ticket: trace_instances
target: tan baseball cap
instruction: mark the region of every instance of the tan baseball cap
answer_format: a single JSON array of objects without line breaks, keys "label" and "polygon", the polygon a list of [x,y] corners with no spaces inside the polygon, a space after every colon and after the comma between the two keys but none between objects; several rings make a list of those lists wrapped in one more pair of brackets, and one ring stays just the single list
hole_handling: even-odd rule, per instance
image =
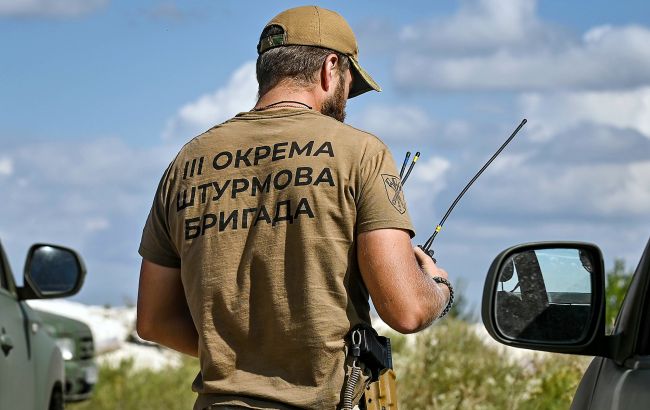
[{"label": "tan baseball cap", "polygon": [[277,46],[296,45],[315,46],[334,50],[349,57],[354,81],[348,97],[351,98],[371,90],[381,91],[381,88],[361,66],[358,61],[358,48],[355,36],[351,28],[343,17],[334,11],[315,6],[303,6],[284,11],[273,18],[266,26],[275,25],[281,26],[285,33],[273,35],[260,39],[257,48],[259,54]]}]

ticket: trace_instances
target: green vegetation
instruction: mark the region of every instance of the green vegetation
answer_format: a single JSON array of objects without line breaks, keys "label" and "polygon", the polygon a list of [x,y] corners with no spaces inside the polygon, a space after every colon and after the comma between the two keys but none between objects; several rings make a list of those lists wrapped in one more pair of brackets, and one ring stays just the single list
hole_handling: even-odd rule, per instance
[{"label": "green vegetation", "polygon": [[[499,346],[487,347],[475,331],[475,325],[455,319],[448,318],[416,336],[390,335],[393,344],[395,367],[398,377],[401,409],[469,409],[484,410],[533,409],[548,410],[568,408],[581,376],[590,358],[562,355],[527,355],[509,356]],[[191,409],[196,396],[189,387],[198,369],[198,361],[186,358],[180,368],[163,371],[135,370],[131,361],[122,362],[118,367],[101,366],[99,383],[91,400],[67,406],[71,410],[154,410],[165,409],[176,410]]]},{"label": "green vegetation", "polygon": [[400,405],[406,409],[475,409],[479,410],[536,409],[565,409],[569,407],[582,374],[589,362],[589,358],[565,355],[539,354],[526,354],[510,355],[498,346],[488,347],[476,333],[474,326],[461,321],[448,319],[409,340],[399,335],[393,335],[395,367],[399,380]]},{"label": "green vegetation", "polygon": [[447,316],[448,318],[452,318],[468,322],[475,322],[479,320],[474,311],[475,306],[470,306],[465,294],[466,285],[462,278],[457,280],[454,282],[455,298],[454,303]]},{"label": "green vegetation", "polygon": [[[393,347],[401,409],[448,409],[499,410],[520,409],[527,410],[549,410],[569,408],[577,386],[591,358],[571,355],[512,352],[496,344],[486,345],[476,330],[476,325],[469,323],[474,318],[462,292],[458,292],[457,305],[448,318],[415,336],[390,334]],[[190,386],[198,370],[198,362],[185,357],[181,367],[164,371],[136,370],[131,361],[122,362],[118,367],[100,366],[100,381],[91,400],[66,406],[71,410],[157,410],[161,409],[180,410],[192,408],[195,398]],[[631,273],[625,271],[624,260],[617,259],[607,275],[606,302],[608,328],[612,327],[632,278]]]},{"label": "green vegetation", "polygon": [[196,395],[191,391],[190,386],[198,371],[198,361],[190,358],[184,358],[181,367],[164,371],[142,370],[134,369],[132,361],[123,361],[116,367],[105,365],[100,366],[99,382],[90,400],[79,403],[72,403],[65,406],[69,410],[159,410],[187,410],[192,409]]},{"label": "green vegetation", "polygon": [[619,258],[615,259],[613,268],[607,272],[606,295],[606,324],[609,332],[613,329],[617,315],[619,311],[632,279],[633,272],[626,272],[625,267],[625,261]]}]

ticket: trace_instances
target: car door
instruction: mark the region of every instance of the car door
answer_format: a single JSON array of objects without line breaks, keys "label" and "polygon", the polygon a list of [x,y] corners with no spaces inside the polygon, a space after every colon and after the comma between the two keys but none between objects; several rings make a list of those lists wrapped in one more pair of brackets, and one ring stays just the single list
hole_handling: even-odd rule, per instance
[{"label": "car door", "polygon": [[582,409],[596,410],[607,409],[633,410],[640,409],[650,409],[650,242],[648,242],[623,304],[613,334],[619,339],[614,348],[613,358],[596,357],[587,370],[577,390],[571,409],[575,410]]},{"label": "car door", "polygon": [[0,409],[8,409],[25,410],[34,408],[34,367],[31,355],[24,313],[16,295],[10,270],[4,253],[0,244],[0,391]]},{"label": "car door", "polygon": [[[511,346],[550,352],[595,356],[580,382],[571,407],[574,410],[650,410],[650,240],[645,248],[618,316],[614,331],[610,336],[605,331],[605,271],[602,253],[596,245],[582,242],[537,242],[515,245],[501,252],[492,263],[486,277],[482,306],[482,319],[488,333],[498,342]],[[529,287],[526,299],[518,286],[504,288],[504,283],[511,281],[514,268],[518,277],[541,275],[547,280],[559,273],[560,280],[553,281],[559,288],[549,293],[542,287]],[[544,255],[544,265],[540,272],[541,264],[521,263],[512,267],[513,261],[526,262],[532,250],[537,261]],[[534,301],[543,301],[541,311]]]}]

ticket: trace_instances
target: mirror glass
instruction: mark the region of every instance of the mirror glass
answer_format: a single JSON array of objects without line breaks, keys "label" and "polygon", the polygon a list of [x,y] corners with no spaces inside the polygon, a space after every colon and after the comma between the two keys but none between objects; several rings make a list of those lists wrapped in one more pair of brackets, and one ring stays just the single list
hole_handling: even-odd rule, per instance
[{"label": "mirror glass", "polygon": [[591,276],[595,262],[592,255],[582,249],[553,248],[524,251],[513,254],[502,264],[499,274],[495,300],[495,316],[497,327],[505,336],[521,340],[544,342],[568,342],[581,340],[586,333],[592,313],[592,285]]},{"label": "mirror glass", "polygon": [[69,250],[51,246],[44,245],[32,249],[31,257],[28,258],[29,262],[27,269],[31,284],[43,295],[50,295],[69,292],[73,290],[77,284],[81,272],[77,256]]}]

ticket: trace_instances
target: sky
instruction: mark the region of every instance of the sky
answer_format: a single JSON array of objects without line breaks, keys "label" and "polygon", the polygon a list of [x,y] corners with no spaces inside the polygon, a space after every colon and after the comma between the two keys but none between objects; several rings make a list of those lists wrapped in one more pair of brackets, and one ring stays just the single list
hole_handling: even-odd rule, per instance
[{"label": "sky", "polygon": [[[593,242],[602,249],[607,268],[619,257],[633,270],[650,235],[650,15],[646,1],[466,0],[389,2],[320,1],[315,4],[337,11],[347,19],[358,38],[361,64],[384,89],[381,93],[368,93],[349,101],[347,123],[378,135],[390,148],[399,166],[407,150],[423,153],[404,191],[417,233],[413,244],[424,243],[459,191],[525,117],[529,123],[463,198],[432,245],[438,261],[475,309],[479,307],[485,275],[497,253],[517,243],[556,240]],[[180,147],[193,136],[255,105],[257,85],[253,74],[257,40],[264,24],[280,11],[306,3],[291,1],[222,1],[0,0],[0,238],[9,256],[16,279],[20,284],[25,254],[32,243],[47,242],[73,247],[84,257],[88,270],[85,286],[73,299],[84,303],[120,305],[136,301],[140,258],[136,251],[159,177]]]}]

